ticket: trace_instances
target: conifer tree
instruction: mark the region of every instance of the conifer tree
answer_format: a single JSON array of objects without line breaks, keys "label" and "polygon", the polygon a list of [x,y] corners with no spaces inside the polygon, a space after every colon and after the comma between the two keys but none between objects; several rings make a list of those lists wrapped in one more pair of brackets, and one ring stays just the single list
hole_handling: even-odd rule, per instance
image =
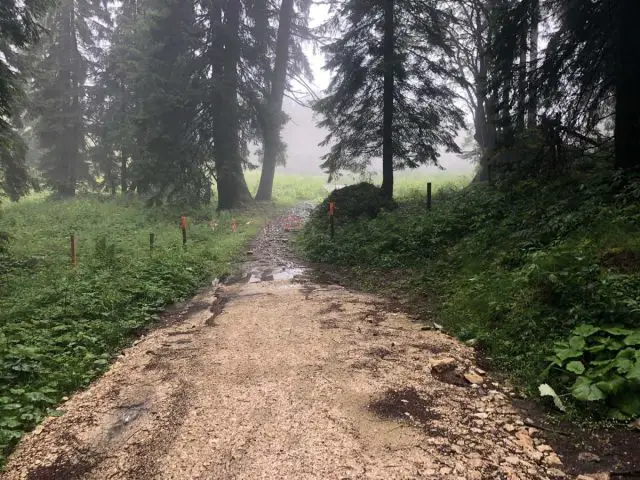
[{"label": "conifer tree", "polygon": [[454,140],[455,132],[463,125],[463,115],[453,102],[455,95],[446,83],[453,73],[442,56],[447,52],[444,29],[447,18],[439,8],[436,0],[345,0],[335,9],[330,23],[338,33],[337,39],[324,48],[327,59],[326,67],[333,72],[333,79],[326,97],[317,102],[315,109],[324,117],[320,124],[331,131],[323,143],[332,145],[330,152],[325,156],[323,165],[331,174],[342,170],[361,171],[370,166],[372,160],[383,157],[383,193],[390,197],[393,193],[393,170],[417,167],[424,164],[437,164],[440,147],[459,152]]}]

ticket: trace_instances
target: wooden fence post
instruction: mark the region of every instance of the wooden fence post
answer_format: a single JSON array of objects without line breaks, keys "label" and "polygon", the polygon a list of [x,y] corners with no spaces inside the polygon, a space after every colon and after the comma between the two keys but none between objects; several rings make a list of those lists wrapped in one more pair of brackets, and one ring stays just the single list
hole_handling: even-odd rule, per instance
[{"label": "wooden fence post", "polygon": [[426,204],[427,210],[431,210],[432,206],[432,184],[433,183],[429,182],[427,184],[427,199]]},{"label": "wooden fence post", "polygon": [[73,269],[77,268],[76,267],[77,261],[77,256],[76,239],[74,234],[70,234],[70,240],[71,254],[70,252],[71,260],[71,264]]},{"label": "wooden fence post", "polygon": [[155,235],[154,233],[150,233],[149,236],[149,245],[151,253],[154,249],[155,245]]},{"label": "wooden fence post", "polygon": [[183,248],[186,248],[187,244],[187,225],[186,216],[182,216],[181,218],[180,227],[182,231]]}]

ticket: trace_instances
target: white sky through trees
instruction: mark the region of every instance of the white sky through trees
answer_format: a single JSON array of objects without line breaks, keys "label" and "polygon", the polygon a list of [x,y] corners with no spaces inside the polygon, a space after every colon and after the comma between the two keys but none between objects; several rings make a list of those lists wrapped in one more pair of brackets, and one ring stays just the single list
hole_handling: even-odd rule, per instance
[{"label": "white sky through trees", "polygon": [[[289,98],[284,99],[284,110],[292,118],[283,129],[283,138],[287,145],[287,167],[278,167],[278,171],[284,171],[296,173],[321,174],[320,158],[328,151],[328,147],[321,147],[317,145],[324,139],[326,132],[316,126],[313,113],[310,109],[300,105]],[[322,91],[328,86],[331,74],[323,69],[324,58],[318,46],[307,45],[306,52],[314,74],[313,88],[316,95],[322,95]],[[448,171],[456,173],[471,173],[474,168],[468,161],[454,154],[443,152],[441,156],[441,165]],[[324,4],[313,4],[311,10],[311,26],[315,27],[321,24],[328,16],[328,6]],[[420,171],[434,172],[440,170],[436,167],[421,167]],[[464,135],[460,135],[459,144],[463,143]],[[374,170],[379,171],[381,166],[374,165]]]}]

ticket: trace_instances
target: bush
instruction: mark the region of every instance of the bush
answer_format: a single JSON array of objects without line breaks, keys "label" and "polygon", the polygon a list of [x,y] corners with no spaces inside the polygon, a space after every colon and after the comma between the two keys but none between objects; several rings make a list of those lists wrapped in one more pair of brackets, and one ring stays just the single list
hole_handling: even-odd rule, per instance
[{"label": "bush", "polygon": [[375,218],[383,209],[389,211],[395,209],[397,206],[396,202],[383,196],[380,188],[370,183],[363,182],[358,184],[347,186],[341,189],[333,191],[322,203],[316,210],[315,216],[326,218],[329,206],[329,202],[335,202],[335,215],[336,221],[350,221],[360,219],[367,219]]},{"label": "bush", "polygon": [[[623,182],[618,174],[596,162],[549,180],[550,176],[497,182],[497,186],[474,185],[464,188],[440,190],[433,198],[433,210],[426,213],[422,199],[401,202],[398,208],[365,220],[350,220],[340,223],[333,240],[329,239],[326,212],[307,224],[299,239],[300,247],[311,260],[359,267],[360,273],[382,268],[405,269],[404,276],[416,295],[436,290],[440,297],[439,315],[449,331],[464,340],[473,339],[495,365],[510,375],[531,394],[535,393],[556,342],[565,341],[579,325],[588,324],[601,328],[637,329],[640,324],[640,232],[637,226],[640,222],[640,182],[626,177]],[[583,404],[580,398],[570,396],[572,385],[552,376],[550,382],[563,397],[573,398],[573,408],[591,415],[594,403]],[[598,414],[606,415],[611,404],[600,401]]]}]

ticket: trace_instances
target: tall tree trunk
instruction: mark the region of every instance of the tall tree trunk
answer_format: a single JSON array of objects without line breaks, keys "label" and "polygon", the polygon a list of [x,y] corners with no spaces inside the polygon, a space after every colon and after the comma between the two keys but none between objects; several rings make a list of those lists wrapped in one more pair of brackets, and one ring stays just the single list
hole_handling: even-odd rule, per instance
[{"label": "tall tree trunk", "polygon": [[527,124],[529,128],[537,126],[537,117],[538,99],[534,81],[536,75],[538,64],[537,58],[538,54],[539,27],[540,19],[540,7],[539,0],[531,0],[531,4],[529,40],[530,61],[529,78],[529,100],[527,118]]},{"label": "tall tree trunk", "polygon": [[280,9],[278,32],[276,46],[275,66],[273,72],[270,96],[268,100],[266,124],[264,128],[263,146],[264,152],[263,163],[260,181],[256,196],[256,200],[264,201],[271,200],[277,157],[280,145],[280,134],[282,127],[282,109],[283,99],[286,83],[289,58],[289,45],[294,9],[294,0],[283,0]]},{"label": "tall tree trunk", "polygon": [[638,60],[640,56],[640,33],[637,28],[637,20],[640,16],[640,2],[632,0],[624,0],[619,2],[616,14],[618,18],[618,33],[617,45],[618,53],[615,83],[616,110],[615,117],[615,165],[619,168],[629,169],[640,166],[640,87],[640,64]]},{"label": "tall tree trunk", "polygon": [[82,115],[80,103],[80,85],[79,72],[81,68],[77,63],[78,62],[79,52],[76,31],[75,6],[75,0],[70,1],[69,18],[69,35],[70,45],[69,56],[71,57],[70,64],[70,106],[70,132],[67,133],[67,138],[62,140],[66,142],[68,150],[67,167],[68,175],[65,190],[65,195],[71,196],[75,196],[77,180],[77,172],[79,164],[80,156],[81,129]]},{"label": "tall tree trunk", "polygon": [[128,154],[123,146],[121,151],[120,170],[120,177],[121,189],[122,193],[126,193],[128,190],[128,169],[127,162]]},{"label": "tall tree trunk", "polygon": [[383,165],[382,172],[383,176],[382,187],[382,192],[385,197],[389,198],[393,197],[394,180],[393,155],[393,123],[394,93],[394,0],[384,0],[384,27],[383,50],[383,67],[384,71],[383,88],[383,137],[382,142],[383,150],[382,161]]},{"label": "tall tree trunk", "polygon": [[527,84],[527,38],[526,33],[522,32],[520,42],[520,52],[518,70],[518,88],[516,124],[516,128],[519,132],[524,131],[525,127],[526,106]]},{"label": "tall tree trunk", "polygon": [[[215,60],[220,62],[218,70],[221,75],[221,84],[215,87],[215,102],[216,108],[215,114],[214,137],[215,161],[217,177],[218,205],[219,210],[233,209],[249,201],[251,196],[244,177],[240,153],[239,130],[239,110],[237,94],[238,84],[238,75],[237,68],[241,54],[239,34],[241,7],[239,0],[226,0],[224,6],[225,21],[224,30],[224,42],[219,44],[219,57]],[[212,29],[219,27],[212,23]]]}]

